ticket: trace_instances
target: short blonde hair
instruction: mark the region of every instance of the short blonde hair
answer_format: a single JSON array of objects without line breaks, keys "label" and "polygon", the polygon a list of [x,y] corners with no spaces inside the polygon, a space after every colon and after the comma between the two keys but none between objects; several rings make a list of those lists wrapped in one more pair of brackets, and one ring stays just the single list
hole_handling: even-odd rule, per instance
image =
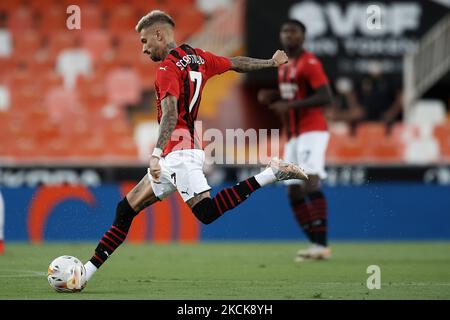
[{"label": "short blonde hair", "polygon": [[172,26],[173,27],[175,27],[175,24],[171,16],[170,16],[166,13],[160,10],[153,10],[141,18],[134,29],[138,32],[141,32],[142,29],[147,28],[151,26],[156,23],[166,23]]}]

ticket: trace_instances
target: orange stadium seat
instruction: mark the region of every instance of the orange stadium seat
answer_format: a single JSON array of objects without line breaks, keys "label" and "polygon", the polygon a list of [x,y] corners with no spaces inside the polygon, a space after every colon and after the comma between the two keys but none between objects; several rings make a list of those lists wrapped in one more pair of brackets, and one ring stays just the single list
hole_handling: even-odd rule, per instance
[{"label": "orange stadium seat", "polygon": [[10,14],[16,11],[21,5],[22,4],[18,1],[0,1],[0,11],[3,11],[7,13],[8,14]]},{"label": "orange stadium seat", "polygon": [[[152,10],[156,9],[160,9],[160,5],[161,1],[157,0],[148,0],[144,1],[140,0],[132,0],[130,1],[129,1],[136,10],[139,18]],[[136,20],[137,24],[138,20]]]},{"label": "orange stadium seat", "polygon": [[15,142],[10,151],[10,155],[15,158],[30,158],[35,156],[37,152],[38,148],[36,143],[33,137],[16,137]]},{"label": "orange stadium seat", "polygon": [[68,154],[69,154],[70,150],[73,146],[73,144],[69,142],[65,139],[59,136],[56,136],[49,140],[41,141],[42,144],[39,144],[39,149],[42,148],[41,153],[43,157],[61,161],[61,160],[66,159]]},{"label": "orange stadium seat", "polygon": [[8,29],[13,35],[17,35],[19,36],[33,29],[33,11],[26,7],[22,6],[9,13],[11,14],[8,19]]},{"label": "orange stadium seat", "polygon": [[[86,6],[91,5],[94,1],[94,3],[98,1],[86,0],[56,0],[65,4],[63,5],[66,7],[70,5],[78,5],[82,9]],[[52,0],[48,0],[46,1],[50,1]]]},{"label": "orange stadium seat", "polygon": [[63,32],[55,32],[48,35],[48,51],[49,59],[55,60],[58,55],[65,49],[72,48],[76,47],[77,42],[81,37],[79,33],[74,33],[65,31]]},{"label": "orange stadium seat", "polygon": [[406,143],[412,140],[419,138],[420,134],[420,128],[416,125],[418,124],[408,123],[398,122],[393,125],[390,131],[389,136],[392,140],[398,141],[402,143]]},{"label": "orange stadium seat", "polygon": [[331,133],[329,142],[326,154],[326,158],[328,162],[333,163],[354,163],[363,162],[366,160],[364,154],[364,144],[359,140],[349,136],[345,135],[336,135]]},{"label": "orange stadium seat", "polygon": [[107,31],[103,30],[93,30],[91,31],[82,33],[82,44],[85,49],[90,53],[94,63],[99,63],[106,59],[111,52],[111,40],[109,35]]},{"label": "orange stadium seat", "polygon": [[[61,0],[40,0],[38,1],[27,1],[27,7],[31,8],[32,10],[42,16],[42,12],[46,10],[46,9],[50,7],[61,6]],[[65,8],[67,8],[67,5],[63,5],[65,14]]]},{"label": "orange stadium seat", "polygon": [[84,33],[84,31],[89,31],[101,29],[104,25],[104,17],[103,13],[98,6],[90,4],[86,4],[88,5],[83,5],[81,8],[82,15],[81,22],[81,29]]},{"label": "orange stadium seat", "polygon": [[176,22],[178,25],[178,29],[179,29],[188,34],[192,34],[199,30],[202,26],[205,20],[205,18],[202,13],[194,7],[189,7],[182,10],[179,15],[176,16]]},{"label": "orange stadium seat", "polygon": [[122,137],[116,139],[113,144],[109,144],[108,147],[104,151],[104,155],[110,158],[126,161],[136,161],[138,158],[138,154],[137,147],[134,141],[131,137],[126,136]]},{"label": "orange stadium seat", "polygon": [[[100,6],[102,10],[107,11],[109,12],[114,10],[119,6],[128,3],[128,1],[126,0],[100,0]],[[145,2],[147,1],[143,1],[141,2]]]},{"label": "orange stadium seat", "polygon": [[16,68],[14,59],[10,58],[5,58],[1,57],[0,60],[0,70],[2,70],[2,72],[0,72],[0,84],[4,84],[5,83],[10,79],[14,72],[15,67]]},{"label": "orange stadium seat", "polygon": [[124,32],[120,36],[114,59],[117,64],[122,65],[129,65],[127,66],[136,65],[140,65],[144,60],[145,56],[142,52],[142,45],[140,41],[139,35],[135,32]]},{"label": "orange stadium seat", "polygon": [[434,137],[435,136],[438,140],[439,141],[446,141],[450,140],[450,121],[448,121],[441,124],[436,125],[433,130]]},{"label": "orange stadium seat", "polygon": [[441,159],[446,161],[450,161],[450,123],[448,120],[447,122],[437,125],[434,127],[433,134],[436,138],[438,142],[440,150]]},{"label": "orange stadium seat", "polygon": [[378,141],[374,141],[373,145],[370,145],[365,149],[366,155],[372,162],[381,163],[398,163],[403,162],[404,149],[404,145],[398,141],[391,139],[386,139]]},{"label": "orange stadium seat", "polygon": [[106,78],[106,89],[107,95],[109,102],[116,104],[120,106],[124,106],[127,104],[132,104],[137,103],[140,98],[140,89],[141,91],[139,75],[132,69],[128,68],[120,68],[111,71]]},{"label": "orange stadium seat", "polygon": [[42,92],[46,92],[50,89],[54,87],[58,87],[63,85],[63,79],[61,75],[52,70],[40,75],[41,74],[36,74],[35,76],[35,80],[41,81],[42,88],[43,87]]},{"label": "orange stadium seat", "polygon": [[158,66],[157,64],[153,62],[148,58],[146,58],[150,61],[145,62],[141,65],[137,67],[135,66],[136,71],[140,76],[141,85],[143,89],[154,89],[154,85],[156,73]]},{"label": "orange stadium seat", "polygon": [[52,33],[60,31],[66,33],[66,35],[74,32],[67,32],[66,21],[67,17],[66,10],[67,8],[61,5],[52,5],[47,7],[41,11],[40,19],[38,28],[40,32],[48,34],[48,33]]},{"label": "orange stadium seat", "polygon": [[104,77],[95,77],[89,78],[79,77],[77,84],[77,89],[79,93],[81,101],[86,109],[90,112],[97,110],[105,106],[107,102],[105,85],[104,84]]},{"label": "orange stadium seat", "polygon": [[68,89],[61,87],[57,87],[49,90],[46,95],[45,100],[46,106],[48,110],[50,118],[53,121],[59,122],[65,120],[70,122],[74,114],[78,114],[83,111],[81,105],[79,101],[77,92],[73,90]]},{"label": "orange stadium seat", "polygon": [[137,22],[137,16],[136,12],[132,6],[126,4],[122,4],[114,7],[114,9],[109,12],[108,30],[114,35],[119,34],[124,32],[128,32],[133,31]]},{"label": "orange stadium seat", "polygon": [[356,129],[356,138],[361,141],[364,142],[369,142],[374,139],[378,140],[382,140],[385,138],[386,132],[386,127],[383,123],[373,122],[363,122],[358,125]]},{"label": "orange stadium seat", "polygon": [[31,54],[35,54],[42,46],[42,40],[40,35],[38,32],[31,30],[20,34],[14,34],[12,38],[13,42],[13,50],[15,58],[22,55],[30,56]]},{"label": "orange stadium seat", "polygon": [[43,102],[43,98],[42,94],[40,90],[40,86],[32,83],[29,83],[24,85],[15,87],[10,87],[12,88],[11,92],[11,96],[12,106],[11,111],[16,112],[29,112],[38,106]]}]

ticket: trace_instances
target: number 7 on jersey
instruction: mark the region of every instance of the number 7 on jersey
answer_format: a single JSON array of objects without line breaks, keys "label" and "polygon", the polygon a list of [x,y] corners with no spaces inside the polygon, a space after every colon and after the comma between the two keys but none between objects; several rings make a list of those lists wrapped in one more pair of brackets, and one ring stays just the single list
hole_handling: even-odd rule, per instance
[{"label": "number 7 on jersey", "polygon": [[198,99],[201,86],[202,82],[202,75],[200,72],[196,71],[189,71],[189,74],[190,80],[194,82],[195,86],[195,91],[192,99],[189,106],[189,111],[190,113],[192,109],[195,105]]}]

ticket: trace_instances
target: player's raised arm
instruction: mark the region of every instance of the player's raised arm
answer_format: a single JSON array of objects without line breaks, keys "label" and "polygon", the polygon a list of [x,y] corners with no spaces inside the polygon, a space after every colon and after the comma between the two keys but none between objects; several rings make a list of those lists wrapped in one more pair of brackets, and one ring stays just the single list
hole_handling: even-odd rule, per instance
[{"label": "player's raised arm", "polygon": [[153,178],[158,182],[161,170],[159,163],[159,160],[163,150],[167,143],[170,139],[173,131],[176,125],[178,117],[177,106],[177,98],[171,95],[167,95],[161,102],[161,107],[162,115],[159,130],[159,134],[156,146],[150,160],[150,172]]},{"label": "player's raised arm", "polygon": [[277,50],[271,59],[260,59],[242,56],[238,56],[236,57],[230,58],[231,62],[231,70],[242,73],[264,69],[266,68],[277,67],[288,62],[288,58],[285,52],[281,50]]}]

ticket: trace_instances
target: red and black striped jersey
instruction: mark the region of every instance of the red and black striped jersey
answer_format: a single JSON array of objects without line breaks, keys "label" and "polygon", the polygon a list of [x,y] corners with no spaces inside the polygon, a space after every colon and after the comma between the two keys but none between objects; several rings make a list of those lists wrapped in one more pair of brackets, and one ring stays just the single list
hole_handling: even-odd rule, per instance
[{"label": "red and black striped jersey", "polygon": [[171,139],[164,148],[162,156],[176,150],[193,149],[198,149],[202,148],[194,128],[194,124],[197,118],[203,89],[208,79],[231,69],[231,62],[229,58],[218,56],[206,51],[184,44],[176,48],[172,49],[166,58],[160,64],[157,71],[155,85],[157,103],[158,119],[159,124],[162,116],[161,101],[168,95],[172,95],[178,99],[178,120]]},{"label": "red and black striped jersey", "polygon": [[[281,98],[285,100],[291,100],[302,99],[312,94],[312,91],[323,85],[328,83],[328,79],[324,71],[321,63],[315,55],[307,51],[303,50],[296,58],[292,59],[286,64],[279,66],[278,73],[279,87]],[[327,123],[320,106],[310,108],[290,109],[284,121],[284,125],[289,138],[297,136],[302,133],[313,131],[327,131]]]}]

